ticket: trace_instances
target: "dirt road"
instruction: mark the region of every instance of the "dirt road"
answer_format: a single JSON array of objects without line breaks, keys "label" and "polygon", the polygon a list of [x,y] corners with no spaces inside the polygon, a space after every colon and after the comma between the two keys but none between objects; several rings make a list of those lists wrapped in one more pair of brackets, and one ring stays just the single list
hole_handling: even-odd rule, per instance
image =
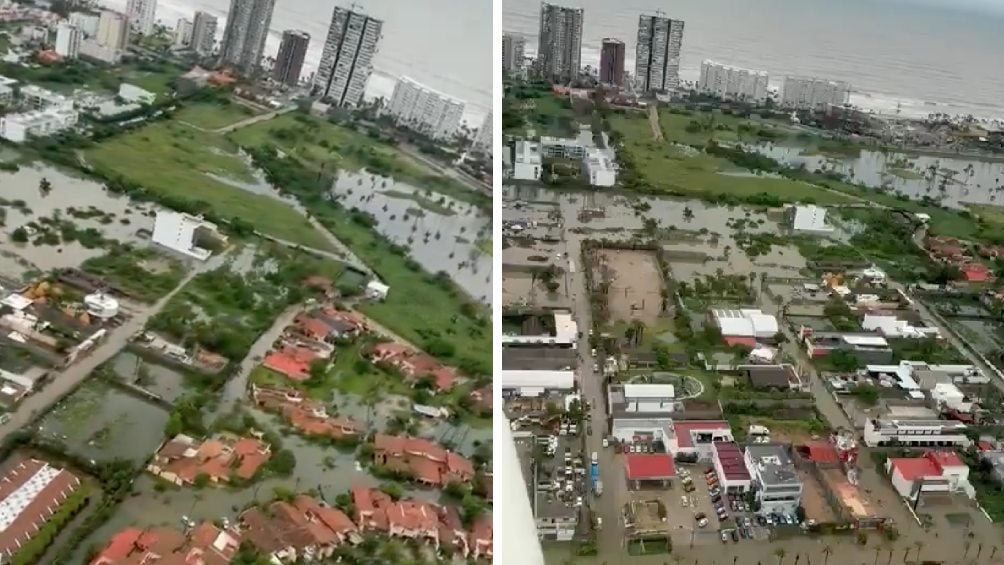
[{"label": "dirt road", "polygon": [[657,109],[653,104],[648,110],[648,116],[650,125],[652,132],[653,141],[660,142],[665,140],[662,132]]}]

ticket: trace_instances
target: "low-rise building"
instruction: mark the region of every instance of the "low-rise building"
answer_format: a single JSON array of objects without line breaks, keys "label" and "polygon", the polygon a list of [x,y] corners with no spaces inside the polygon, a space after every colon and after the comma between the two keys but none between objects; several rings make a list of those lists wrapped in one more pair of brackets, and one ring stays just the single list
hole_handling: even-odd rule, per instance
[{"label": "low-rise building", "polygon": [[252,397],[257,405],[269,411],[280,413],[291,426],[307,436],[325,437],[337,440],[359,440],[365,432],[365,426],[347,418],[329,415],[323,404],[304,399],[300,391],[264,388],[252,385]]},{"label": "low-rise building", "polygon": [[641,453],[626,453],[624,457],[625,475],[629,488],[638,489],[654,486],[663,487],[667,486],[677,475],[673,456],[667,453],[657,454]]},{"label": "low-rise building", "polygon": [[746,465],[742,449],[735,442],[715,442],[712,463],[722,489],[728,493],[744,493],[752,489],[752,480]]},{"label": "low-rise building", "polygon": [[295,563],[321,561],[330,557],[339,545],[360,543],[361,539],[358,528],[346,514],[337,508],[331,507],[308,496],[300,495],[290,502],[278,500],[263,508],[256,506],[242,512],[238,519],[239,526],[245,540],[274,563]]},{"label": "low-rise building", "polygon": [[540,153],[543,158],[563,159],[572,160],[583,160],[587,155],[587,147],[576,138],[561,138],[546,136],[540,137]]},{"label": "low-rise building", "polygon": [[81,482],[79,478],[67,470],[55,467],[44,461],[36,459],[27,459],[9,469],[0,482],[0,524],[3,528],[0,532],[0,560],[7,563],[27,543],[33,539],[60,508],[63,503],[80,487]]},{"label": "low-rise building", "polygon": [[788,363],[779,365],[745,365],[737,368],[740,374],[746,377],[750,385],[754,390],[765,391],[771,390],[783,392],[801,389],[801,381],[794,367]]},{"label": "low-rise building", "polygon": [[377,434],[373,442],[373,455],[374,463],[388,468],[394,471],[407,474],[416,481],[433,487],[443,487],[451,483],[469,484],[474,478],[473,463],[462,456],[426,439],[403,436],[396,436]]},{"label": "low-rise building", "polygon": [[38,110],[17,114],[10,114],[0,117],[0,137],[15,143],[23,143],[31,138],[49,136],[72,128],[78,123],[79,115],[73,108],[54,107],[42,110]]},{"label": "low-rise building", "polygon": [[801,504],[802,483],[786,448],[780,445],[753,444],[746,447],[745,460],[756,494],[761,513],[780,513],[794,515]]},{"label": "low-rise building", "polygon": [[608,390],[608,406],[617,407],[620,411],[642,413],[670,413],[674,411],[675,401],[675,387],[670,384],[611,384]]},{"label": "low-rise building", "polygon": [[122,99],[127,103],[145,104],[149,105],[155,102],[157,95],[140,87],[127,83],[122,83],[119,88],[118,93],[118,97]]},{"label": "low-rise building", "polygon": [[862,320],[862,329],[875,332],[889,338],[913,338],[917,339],[928,338],[940,338],[940,331],[936,326],[914,325],[911,321],[902,319],[893,314],[867,313]]},{"label": "low-rise building", "polygon": [[618,168],[612,157],[608,154],[599,150],[590,150],[587,155],[582,161],[582,172],[583,178],[590,186],[609,187],[616,185]]},{"label": "low-rise building", "polygon": [[185,532],[170,528],[141,528],[130,527],[116,533],[91,561],[89,565],[126,565],[167,563],[163,556],[175,556],[179,563],[200,563],[206,565],[224,565],[230,563],[236,556],[239,550],[242,537],[238,532],[232,529],[222,529],[209,522],[205,522]]},{"label": "low-rise building", "polygon": [[789,208],[788,215],[789,224],[794,231],[799,232],[824,233],[832,232],[834,228],[826,223],[826,208],[815,205],[800,205]]},{"label": "low-rise building", "polygon": [[498,385],[502,391],[503,396],[536,397],[542,396],[549,392],[568,392],[574,389],[576,385],[575,378],[575,372],[571,370],[501,370]]},{"label": "low-rise building", "polygon": [[453,389],[461,379],[456,370],[451,367],[443,365],[431,357],[406,345],[388,342],[375,345],[370,352],[370,356],[373,362],[395,368],[413,385],[423,379],[431,379],[432,384],[437,392],[447,392]]},{"label": "low-rise building", "polygon": [[539,144],[535,142],[524,140],[518,140],[515,144],[514,149],[512,178],[515,180],[536,181],[540,181],[542,174],[542,158]]},{"label": "low-rise building", "polygon": [[713,420],[703,421],[699,420],[691,421],[675,421],[672,425],[673,433],[667,444],[669,451],[674,454],[694,454],[702,461],[712,461],[715,443],[722,442],[728,442],[735,441],[730,427],[727,421]]},{"label": "low-rise building", "polygon": [[227,238],[221,234],[215,224],[207,221],[202,218],[185,213],[165,209],[157,211],[152,238],[153,242],[185,255],[203,261],[207,260],[213,253],[208,249],[199,247],[199,243],[207,239],[226,242]]},{"label": "low-rise building", "polygon": [[227,434],[223,434],[202,442],[183,434],[179,434],[161,447],[147,466],[147,471],[167,481],[179,486],[196,484],[202,476],[209,484],[223,484],[231,482],[233,477],[249,481],[271,457],[271,449],[269,444],[254,438],[240,438]]},{"label": "low-rise building", "polygon": [[960,422],[951,420],[891,419],[868,418],[865,422],[863,437],[864,444],[871,447],[897,446],[912,447],[928,447],[943,446],[968,447],[973,443],[966,434],[967,426]]},{"label": "low-rise building", "polygon": [[765,313],[759,309],[715,309],[710,312],[711,321],[719,328],[723,337],[749,337],[766,340],[773,339],[780,329],[776,317]]},{"label": "low-rise building", "polygon": [[885,338],[875,333],[814,332],[804,335],[806,350],[810,357],[815,359],[824,357],[837,350],[843,351],[856,358],[862,364],[876,363],[889,363],[893,358],[893,352]]},{"label": "low-rise building", "polygon": [[970,469],[954,452],[929,451],[921,457],[913,458],[890,458],[886,460],[885,468],[897,493],[904,498],[914,500],[923,492],[951,493],[961,492],[971,497],[975,496],[975,492],[968,480]]}]

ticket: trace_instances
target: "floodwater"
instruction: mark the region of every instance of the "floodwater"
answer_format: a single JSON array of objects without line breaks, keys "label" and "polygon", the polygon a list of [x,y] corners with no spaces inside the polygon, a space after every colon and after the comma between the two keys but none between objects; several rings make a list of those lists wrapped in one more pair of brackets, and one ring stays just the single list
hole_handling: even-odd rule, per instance
[{"label": "floodwater", "polygon": [[[143,240],[136,234],[140,229],[153,230],[154,217],[145,214],[152,207],[133,202],[127,197],[110,193],[99,183],[66,174],[55,168],[43,165],[21,166],[18,172],[0,172],[0,204],[6,215],[0,240],[0,270],[11,275],[22,276],[33,271],[47,271],[58,268],[77,267],[86,259],[103,255],[106,251],[100,248],[88,249],[77,242],[63,243],[56,248],[46,245],[35,246],[32,242],[21,244],[11,241],[11,232],[31,222],[38,222],[43,218],[51,218],[58,214],[62,219],[73,222],[78,229],[95,228],[106,238],[126,243],[136,243]],[[74,208],[79,212],[93,213],[95,217],[79,218],[69,214],[67,208]],[[41,192],[39,186],[43,178],[51,182],[51,192],[45,196]]]},{"label": "floodwater", "polygon": [[111,360],[111,365],[115,372],[124,382],[136,385],[172,403],[182,396],[187,390],[185,384],[185,378],[182,374],[164,366],[152,363],[130,352],[122,352]]},{"label": "floodwater", "polygon": [[769,156],[783,163],[796,166],[803,164],[811,171],[821,169],[846,175],[852,183],[865,185],[871,188],[881,188],[906,195],[916,200],[926,196],[941,201],[946,205],[958,208],[964,203],[989,204],[1004,203],[1004,163],[931,156],[922,156],[862,150],[858,157],[837,157],[822,155],[805,155],[801,147],[787,147],[768,143],[749,146],[762,154]]},{"label": "floodwater", "polygon": [[99,461],[108,461],[118,458],[127,459],[136,464],[144,463],[163,441],[164,430],[169,417],[166,411],[157,406],[92,377],[69,397],[58,404],[42,421],[39,427],[39,434],[66,445],[69,451],[83,457]]},{"label": "floodwater", "polygon": [[[154,488],[155,480],[146,473],[136,481],[133,491],[140,493],[126,499],[109,521],[101,526],[81,547],[81,553],[93,544],[103,544],[116,532],[126,527],[149,527],[165,525],[179,526],[183,515],[197,521],[227,518],[234,522],[240,509],[256,501],[265,502],[274,498],[274,490],[279,487],[300,492],[315,490],[330,504],[334,504],[336,496],[348,492],[351,487],[358,485],[378,487],[382,482],[368,473],[366,469],[356,470],[356,454],[309,442],[297,436],[283,434],[283,448],[292,451],[296,460],[296,466],[291,477],[265,479],[240,490],[225,488],[171,488],[159,494]],[[276,431],[282,426],[277,417],[255,410],[248,410],[262,427]],[[406,496],[436,502],[440,494],[433,490],[405,490]],[[84,562],[85,555],[81,554],[74,562]]]},{"label": "floodwater", "polygon": [[444,271],[471,296],[490,304],[492,294],[491,283],[492,259],[477,248],[477,241],[491,237],[491,218],[485,215],[475,206],[434,193],[428,193],[410,185],[376,175],[341,171],[332,189],[332,195],[348,207],[355,207],[373,215],[377,222],[377,231],[394,243],[407,247],[411,257],[430,273]]},{"label": "floodwater", "polygon": [[[687,281],[703,275],[715,275],[719,269],[727,273],[745,273],[756,271],[770,277],[797,276],[798,271],[805,267],[805,261],[794,246],[772,246],[770,253],[750,259],[738,246],[735,237],[739,232],[729,224],[742,219],[745,233],[783,233],[778,219],[761,212],[739,207],[713,206],[701,201],[595,192],[589,193],[558,191],[535,187],[505,187],[505,198],[554,205],[561,211],[565,230],[590,239],[604,239],[613,241],[648,240],[652,237],[644,233],[646,219],[656,220],[659,231],[659,239],[665,251],[669,252],[671,273],[675,279]],[[506,217],[520,217],[524,211],[507,210]]]}]

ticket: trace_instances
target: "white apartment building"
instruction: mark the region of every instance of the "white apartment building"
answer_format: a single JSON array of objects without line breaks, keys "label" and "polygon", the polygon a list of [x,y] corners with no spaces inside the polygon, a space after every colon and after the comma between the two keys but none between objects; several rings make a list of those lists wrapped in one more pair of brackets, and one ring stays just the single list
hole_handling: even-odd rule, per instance
[{"label": "white apartment building", "polygon": [[204,261],[211,257],[211,251],[196,245],[202,231],[208,232],[212,237],[226,239],[220,236],[216,225],[201,218],[184,213],[176,212],[169,210],[159,210],[156,215],[152,238],[153,242],[183,254]]},{"label": "white apartment building", "polygon": [[751,444],[746,447],[745,462],[756,491],[756,498],[760,505],[759,513],[780,513],[794,515],[801,502],[802,483],[792,461],[785,448],[780,445]]},{"label": "white apartment building", "polygon": [[372,60],[382,35],[382,22],[363,13],[336,6],[323,49],[320,63],[314,79],[313,91],[326,101],[338,106],[358,106],[362,100],[366,85],[372,71]]},{"label": "white apartment building", "polygon": [[180,48],[191,47],[194,29],[194,24],[189,20],[185,18],[180,18],[175,26],[174,35],[174,46]]},{"label": "white apartment building", "polygon": [[635,78],[638,89],[642,92],[664,92],[676,89],[679,85],[679,65],[684,27],[684,21],[660,16],[640,15],[639,20],[637,38],[635,69]]},{"label": "white apartment building", "polygon": [[21,88],[21,97],[24,104],[34,110],[48,109],[53,107],[66,108],[72,108],[72,101],[68,98],[58,93],[33,85],[26,85]]},{"label": "white apartment building", "polygon": [[149,36],[154,32],[156,20],[156,0],[128,0],[126,7],[126,17],[128,18],[131,29],[136,33]]},{"label": "white apartment building", "polygon": [[125,15],[109,10],[105,10],[100,13],[97,32],[93,38],[83,40],[80,47],[80,55],[110,64],[116,64],[120,61],[129,41],[129,22]]},{"label": "white apartment building", "polygon": [[849,101],[850,86],[847,82],[808,77],[785,76],[782,88],[781,107],[809,110],[819,108],[824,108],[829,105],[846,105]]},{"label": "white apartment building", "polygon": [[80,12],[71,12],[68,17],[68,23],[78,29],[84,34],[85,38],[95,37],[98,32],[100,19],[98,15]]},{"label": "white apartment building", "polygon": [[702,61],[698,88],[701,92],[710,93],[727,100],[763,101],[767,98],[769,81],[768,74],[764,71],[751,70],[724,64],[709,60]]},{"label": "white apartment building", "polygon": [[190,46],[199,55],[208,55],[212,53],[214,49],[216,33],[218,25],[218,21],[216,17],[207,12],[201,11],[196,11],[194,16],[192,36]]},{"label": "white apartment building", "polygon": [[476,133],[473,140],[471,148],[472,151],[492,155],[493,149],[493,137],[492,132],[493,116],[490,111]]},{"label": "white apartment building", "polygon": [[15,143],[22,143],[33,137],[43,137],[64,131],[75,126],[78,120],[78,113],[71,108],[61,107],[52,107],[47,109],[7,115],[0,118],[0,137]]},{"label": "white apartment building", "polygon": [[790,224],[793,230],[797,231],[816,232],[832,232],[834,228],[825,222],[827,209],[816,205],[794,206],[789,213],[791,215]]},{"label": "white apartment building", "polygon": [[152,104],[156,99],[157,94],[128,83],[121,83],[118,93],[118,96],[128,103],[147,104]]},{"label": "white apartment building", "polygon": [[62,57],[69,59],[73,59],[78,57],[80,52],[81,43],[83,39],[83,34],[79,29],[68,23],[58,25],[55,46],[55,52]]},{"label": "white apartment building", "polygon": [[502,36],[502,72],[506,75],[521,72],[523,67],[525,55],[525,37],[516,33],[504,32]]},{"label": "white apartment building", "polygon": [[465,106],[464,102],[429,88],[407,77],[403,77],[397,83],[387,107],[388,112],[398,125],[409,128],[426,135],[435,140],[448,140],[456,134],[462,118]]},{"label": "white apartment building", "polygon": [[539,181],[542,174],[542,159],[539,144],[535,142],[524,140],[520,140],[515,143],[512,178],[518,180],[528,180]]},{"label": "white apartment building", "polygon": [[967,426],[961,422],[948,420],[901,420],[869,418],[865,422],[863,438],[865,444],[870,447],[894,445],[900,445],[906,447],[947,446],[968,447],[972,443],[966,434]]},{"label": "white apartment building", "polygon": [[608,154],[600,150],[591,150],[582,162],[582,168],[583,178],[592,186],[607,187],[611,187],[615,185],[617,181],[617,165]]},{"label": "white apartment building", "polygon": [[560,138],[548,136],[542,136],[540,139],[541,155],[545,158],[551,158],[577,160],[584,159],[587,155],[587,148],[576,139],[570,138]]}]

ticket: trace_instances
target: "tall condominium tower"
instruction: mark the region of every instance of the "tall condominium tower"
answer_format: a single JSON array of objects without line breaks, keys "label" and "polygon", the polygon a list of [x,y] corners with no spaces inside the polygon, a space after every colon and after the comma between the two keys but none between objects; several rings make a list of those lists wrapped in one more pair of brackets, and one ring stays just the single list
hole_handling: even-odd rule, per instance
[{"label": "tall condominium tower", "polygon": [[154,26],[156,22],[156,0],[128,0],[126,8],[126,16],[129,20],[130,25],[133,32],[144,35],[151,35],[154,31]]},{"label": "tall condominium tower", "polygon": [[336,6],[334,12],[318,69],[315,76],[313,91],[327,101],[340,106],[355,106],[361,102],[368,79],[372,71],[372,60],[381,37],[382,21],[372,18],[361,12]]},{"label": "tall condominium tower", "polygon": [[456,133],[461,122],[465,106],[464,102],[426,87],[407,77],[403,77],[397,83],[387,107],[389,113],[399,125],[407,127],[424,134],[435,140],[444,140],[452,138]]},{"label": "tall condominium tower", "polygon": [[221,64],[232,67],[245,74],[253,74],[259,67],[272,18],[275,0],[231,0],[221,48],[220,59]]},{"label": "tall condominium tower", "polygon": [[191,48],[199,55],[210,55],[213,51],[218,23],[217,17],[207,12],[197,10],[194,17],[192,35],[190,44]]},{"label": "tall condominium tower", "polygon": [[639,19],[637,42],[635,76],[638,89],[642,92],[664,92],[679,87],[679,64],[684,26],[684,21],[658,16],[641,15]]},{"label": "tall condominium tower", "polygon": [[100,15],[96,41],[98,45],[112,49],[119,50],[123,50],[127,47],[129,39],[129,27],[128,20],[125,15],[109,10],[103,10]]},{"label": "tall condominium tower", "polygon": [[294,87],[298,85],[303,65],[310,39],[310,35],[304,31],[292,30],[285,30],[283,34],[272,75],[273,80],[279,83]]},{"label": "tall condominium tower", "polygon": [[504,32],[502,36],[502,72],[505,75],[522,70],[525,50],[525,39],[522,35],[508,32]]},{"label": "tall condominium tower", "polygon": [[576,77],[580,69],[583,17],[584,11],[580,8],[571,8],[542,3],[540,19],[537,67],[541,76],[547,79],[564,82],[569,81]]},{"label": "tall condominium tower", "polygon": [[601,83],[616,86],[622,86],[624,79],[625,53],[625,46],[624,42],[613,38],[604,38],[602,43],[599,74]]}]

